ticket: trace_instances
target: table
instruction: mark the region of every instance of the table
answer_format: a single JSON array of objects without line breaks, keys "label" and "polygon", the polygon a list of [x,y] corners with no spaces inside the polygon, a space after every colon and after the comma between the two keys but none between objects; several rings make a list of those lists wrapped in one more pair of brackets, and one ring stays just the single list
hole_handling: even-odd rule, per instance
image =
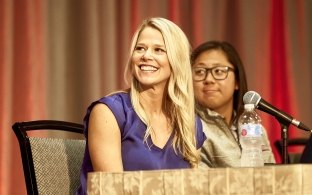
[{"label": "table", "polygon": [[283,195],[292,194],[296,195],[305,194],[312,194],[312,164],[298,164],[284,165],[274,165],[255,168],[221,168],[199,169],[178,169],[168,170],[146,171],[128,171],[120,173],[104,172],[94,172],[88,173],[88,177],[87,186],[89,195],[105,194],[114,195],[166,195],[194,195],[199,194],[206,195],[250,195],[259,194],[272,195],[279,194]]}]

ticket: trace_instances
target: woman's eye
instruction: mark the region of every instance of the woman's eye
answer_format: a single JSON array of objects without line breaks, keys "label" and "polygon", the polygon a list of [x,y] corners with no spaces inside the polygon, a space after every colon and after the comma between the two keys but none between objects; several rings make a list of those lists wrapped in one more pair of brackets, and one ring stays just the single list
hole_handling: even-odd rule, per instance
[{"label": "woman's eye", "polygon": [[219,68],[218,68],[214,70],[215,74],[223,74],[227,71],[226,70]]},{"label": "woman's eye", "polygon": [[160,48],[156,48],[155,51],[157,53],[165,53],[166,51],[164,49]]},{"label": "woman's eye", "polygon": [[200,75],[205,74],[205,69],[197,69],[196,71],[195,69],[195,74]]},{"label": "woman's eye", "polygon": [[141,46],[137,46],[136,45],[135,50],[140,51],[144,51],[145,49],[145,48]]},{"label": "woman's eye", "polygon": [[215,69],[215,73],[219,73],[223,71],[220,69]]}]

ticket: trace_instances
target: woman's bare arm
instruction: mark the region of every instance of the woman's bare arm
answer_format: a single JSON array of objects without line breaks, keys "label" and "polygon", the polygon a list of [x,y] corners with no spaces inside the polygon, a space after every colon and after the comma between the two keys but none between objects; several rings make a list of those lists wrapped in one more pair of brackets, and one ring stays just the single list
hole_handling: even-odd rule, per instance
[{"label": "woman's bare arm", "polygon": [[94,171],[109,171],[116,172],[123,171],[122,159],[121,154],[121,135],[120,130],[115,117],[111,110],[104,104],[96,104],[93,108],[90,114],[89,124],[88,131],[88,143],[90,155]]}]

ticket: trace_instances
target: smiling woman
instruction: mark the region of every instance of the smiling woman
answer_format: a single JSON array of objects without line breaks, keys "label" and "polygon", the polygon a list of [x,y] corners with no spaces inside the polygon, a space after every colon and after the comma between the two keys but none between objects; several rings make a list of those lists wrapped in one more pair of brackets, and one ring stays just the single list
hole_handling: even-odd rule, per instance
[{"label": "smiling woman", "polygon": [[171,73],[171,70],[168,58],[164,41],[162,35],[160,31],[151,27],[147,27],[142,30],[138,39],[137,44],[133,52],[132,57],[132,64],[134,72],[134,76],[141,86],[141,88],[148,88],[154,84],[158,86],[161,85],[165,85],[159,87],[164,90],[164,87],[168,81]]},{"label": "smiling woman", "polygon": [[128,61],[125,71],[125,79],[131,84],[130,88],[120,92],[115,92],[94,102],[89,106],[84,120],[87,145],[81,171],[81,185],[76,194],[86,194],[86,180],[88,172],[97,171],[116,171],[114,172],[141,170],[170,169],[197,167],[200,158],[198,150],[206,138],[203,132],[200,120],[195,117],[194,96],[192,82],[192,76],[189,56],[190,46],[188,40],[182,30],[175,23],[163,18],[151,18],[144,20],[135,33],[132,42]]}]

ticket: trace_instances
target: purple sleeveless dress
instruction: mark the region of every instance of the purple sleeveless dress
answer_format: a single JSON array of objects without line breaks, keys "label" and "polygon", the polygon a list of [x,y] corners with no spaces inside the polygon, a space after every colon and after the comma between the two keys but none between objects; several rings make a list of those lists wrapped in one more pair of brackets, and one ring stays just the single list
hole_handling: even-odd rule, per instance
[{"label": "purple sleeveless dress", "polygon": [[[143,142],[146,126],[137,115],[132,106],[129,94],[125,92],[119,92],[102,98],[99,100],[94,102],[88,107],[86,115],[84,119],[85,135],[87,139],[88,135],[88,123],[91,110],[95,104],[102,103],[108,106],[115,116],[121,132],[121,144],[122,160],[124,171],[148,170],[169,169],[190,168],[190,164],[184,160],[181,154],[176,154],[172,146],[173,137],[174,133],[172,133],[167,143],[162,149],[154,145],[153,144],[150,135],[147,140],[147,144]],[[93,171],[92,165],[88,149],[88,145],[87,143],[81,171],[80,178],[81,183],[76,194],[87,194],[87,173]],[[206,138],[205,134],[203,133],[202,126],[200,119],[196,116],[196,123],[197,131],[196,135],[197,141],[197,148],[201,147]]]}]

